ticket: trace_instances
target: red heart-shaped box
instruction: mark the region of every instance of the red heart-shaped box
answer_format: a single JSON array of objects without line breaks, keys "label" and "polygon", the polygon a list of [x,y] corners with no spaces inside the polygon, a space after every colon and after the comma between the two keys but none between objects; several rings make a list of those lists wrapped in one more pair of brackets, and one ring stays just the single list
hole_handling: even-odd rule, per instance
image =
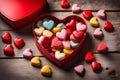
[{"label": "red heart-shaped box", "polygon": [[65,24],[69,22],[70,22],[71,19],[75,19],[76,21],[81,22],[86,25],[86,24],[82,18],[78,16],[72,15],[67,17],[62,20],[59,19],[53,16],[49,15],[43,15],[39,17],[34,21],[33,26],[33,32],[36,44],[40,52],[49,60],[55,64],[60,67],[66,67],[68,64],[69,63],[78,55],[76,54],[79,54],[84,45],[85,40],[86,36],[86,32],[85,30],[85,34],[78,47],[76,47],[73,53],[65,58],[66,59],[60,60],[58,60],[52,56],[50,54],[43,46],[38,43],[37,37],[34,32],[35,24],[36,26],[37,21],[41,20],[46,19],[54,20],[56,24],[60,23],[64,23]]},{"label": "red heart-shaped box", "polygon": [[0,0],[0,13],[3,19],[8,23],[15,29],[17,29],[23,27],[27,24],[34,20],[36,17],[40,15],[40,14],[43,10],[45,6],[46,2],[46,0],[28,0],[30,1],[26,0]]}]

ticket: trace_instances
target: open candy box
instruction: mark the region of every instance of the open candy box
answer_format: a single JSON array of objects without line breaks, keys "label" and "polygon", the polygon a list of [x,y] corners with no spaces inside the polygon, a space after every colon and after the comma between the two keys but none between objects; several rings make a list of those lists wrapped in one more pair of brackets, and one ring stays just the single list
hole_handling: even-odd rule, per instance
[{"label": "open candy box", "polygon": [[53,16],[49,15],[42,15],[35,20],[33,24],[33,32],[36,44],[40,52],[49,60],[55,64],[60,67],[64,67],[68,65],[77,55],[78,53],[79,55],[82,48],[83,48],[86,36],[87,26],[83,19],[81,17],[73,15],[67,17],[61,20]]}]

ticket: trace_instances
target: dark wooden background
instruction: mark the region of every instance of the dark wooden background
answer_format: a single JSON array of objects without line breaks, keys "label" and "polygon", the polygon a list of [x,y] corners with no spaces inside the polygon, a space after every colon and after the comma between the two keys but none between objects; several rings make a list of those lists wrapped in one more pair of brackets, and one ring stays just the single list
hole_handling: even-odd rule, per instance
[{"label": "dark wooden background", "polygon": [[[83,51],[82,51],[80,56],[76,59],[74,64],[73,67],[72,67],[68,67],[69,70],[64,70],[59,68],[47,60],[38,50],[34,42],[34,38],[32,32],[31,25],[30,23],[27,27],[20,29],[22,30],[14,30],[0,18],[0,37],[5,31],[9,31],[12,35],[12,39],[14,39],[16,37],[20,37],[24,39],[26,44],[25,45],[22,49],[17,49],[14,47],[15,52],[15,56],[13,57],[9,57],[4,55],[3,50],[3,48],[6,44],[2,42],[1,38],[0,41],[0,80],[49,80],[47,79],[54,80],[120,80],[120,0],[67,0],[69,1],[71,5],[75,3],[77,3],[81,8],[83,10],[92,10],[94,16],[96,16],[96,12],[101,9],[102,9],[106,10],[107,16],[107,20],[111,21],[113,23],[115,31],[114,29],[114,31],[110,33],[105,31],[102,26],[106,20],[103,20],[99,19],[100,25],[102,29],[104,34],[104,38],[101,40],[96,39],[93,37],[93,33],[95,29],[89,25],[89,21],[85,20],[88,26],[87,34],[87,38]],[[42,61],[42,67],[44,64],[48,64],[51,66],[52,70],[52,77],[45,77],[40,74],[40,68],[36,68],[31,66],[30,63],[30,61],[23,58],[22,53],[24,49],[28,48],[28,47],[32,49],[34,56],[40,56]],[[55,16],[61,19],[67,17],[65,16],[73,15],[72,11],[71,13],[71,8],[67,9],[65,9],[61,8],[60,4],[60,0],[47,0],[48,4],[47,3],[47,8],[45,9],[44,14],[50,14]],[[90,64],[86,63],[83,58],[86,51],[93,51],[95,56],[96,60],[101,63],[103,68],[102,72],[98,73],[94,73],[91,68]],[[79,64],[84,64],[85,66],[86,73],[85,74],[83,77],[81,77],[74,72],[73,68],[76,64],[77,66]],[[108,48],[109,48],[107,53],[103,54],[100,54],[96,52],[97,45],[101,42],[103,42],[107,44]],[[73,14],[76,15],[83,17],[81,13],[82,13],[82,11],[78,14]],[[13,47],[14,45],[12,41]]]}]

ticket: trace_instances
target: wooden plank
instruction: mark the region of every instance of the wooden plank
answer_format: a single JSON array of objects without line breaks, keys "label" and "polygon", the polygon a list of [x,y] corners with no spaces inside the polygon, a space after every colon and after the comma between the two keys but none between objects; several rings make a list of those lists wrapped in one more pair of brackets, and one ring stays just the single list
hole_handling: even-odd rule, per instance
[{"label": "wooden plank", "polygon": [[71,68],[68,70],[64,70],[57,67],[44,58],[42,57],[41,56],[42,65],[40,66],[44,66],[45,64],[49,64],[51,66],[52,72],[52,77],[43,77],[40,73],[40,69],[42,68],[36,68],[30,65],[29,60],[21,59],[0,59],[0,64],[1,62],[0,69],[0,79],[3,80],[29,80],[27,79],[32,80],[39,80],[37,79],[44,80],[48,80],[46,79],[53,80],[65,80],[63,79],[70,80],[94,80],[92,79],[97,80],[119,80],[120,78],[120,71],[119,67],[120,67],[119,59],[120,61],[119,57],[120,59],[120,54],[109,54],[105,55],[99,54],[95,54],[96,60],[102,64],[103,69],[101,73],[96,73],[92,71],[90,64],[87,63],[83,61],[76,61],[79,63],[74,65],[83,64],[85,65],[85,68],[86,72],[84,76],[85,77],[81,77],[74,72],[73,68]]},{"label": "wooden plank", "polygon": [[60,1],[62,0],[54,0],[50,1],[52,0],[47,0],[48,4],[47,9],[50,10],[71,10],[72,5],[76,3],[77,4],[80,6],[81,10],[97,10],[101,9],[110,10],[120,10],[120,4],[119,6],[120,0],[112,1],[114,0],[104,0],[106,1],[102,0],[93,0],[95,1],[91,0],[68,0],[70,3],[71,7],[68,9],[63,9],[60,5]]}]

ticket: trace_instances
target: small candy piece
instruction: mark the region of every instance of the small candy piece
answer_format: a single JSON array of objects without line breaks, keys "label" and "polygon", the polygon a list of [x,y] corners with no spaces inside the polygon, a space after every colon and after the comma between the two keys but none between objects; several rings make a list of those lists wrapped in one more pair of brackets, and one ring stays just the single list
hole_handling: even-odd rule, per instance
[{"label": "small candy piece", "polygon": [[55,54],[55,58],[59,60],[61,60],[65,58],[65,54],[64,53],[60,53],[60,51],[56,51]]},{"label": "small candy piece", "polygon": [[63,52],[65,55],[68,55],[73,54],[71,53],[75,50],[71,49],[65,49],[64,47]]},{"label": "small candy piece", "polygon": [[59,28],[65,28],[65,24],[64,23],[60,23],[56,26]]},{"label": "small candy piece", "polygon": [[58,49],[52,48],[53,53],[54,52],[58,51],[62,51],[62,49]]},{"label": "small candy piece", "polygon": [[95,61],[95,56],[94,58],[93,52],[87,52],[85,56],[85,61],[90,63],[94,61]]},{"label": "small candy piece", "polygon": [[69,23],[66,24],[66,27],[71,30],[72,30],[72,31],[76,29],[76,20],[72,19]]},{"label": "small candy piece", "polygon": [[34,31],[37,36],[41,36],[44,30],[45,30],[44,27],[38,27],[40,28],[35,28]]},{"label": "small candy piece", "polygon": [[44,37],[41,43],[44,48],[46,49],[50,48],[51,42],[51,41],[48,37]]},{"label": "small candy piece", "polygon": [[99,25],[99,23],[96,17],[94,17],[90,19],[90,25],[94,27],[98,27]]},{"label": "small candy piece", "polygon": [[78,46],[79,44],[79,43],[72,41],[70,41],[71,47],[74,48]]},{"label": "small candy piece", "polygon": [[86,25],[81,23],[77,23],[76,26],[77,31],[86,31],[87,30],[87,26]]},{"label": "small candy piece", "polygon": [[41,63],[40,57],[36,57],[38,56],[34,57],[33,57],[30,62],[32,66],[39,67],[40,67]]},{"label": "small candy piece", "polygon": [[44,65],[41,69],[41,71],[40,71],[43,76],[50,77],[52,73],[51,68],[49,65]]},{"label": "small candy piece", "polygon": [[39,20],[36,25],[38,27],[44,26],[42,24],[42,22],[43,21]]},{"label": "small candy piece", "polygon": [[4,49],[4,54],[8,56],[14,56],[14,50],[12,45],[11,44],[7,44],[4,48],[3,51]]},{"label": "small candy piece", "polygon": [[104,25],[104,29],[107,31],[113,31],[114,29],[112,23],[110,21],[106,21]]},{"label": "small candy piece", "polygon": [[95,71],[96,72],[101,70],[102,68],[100,63],[95,61],[93,62],[92,62],[91,66],[93,71]]},{"label": "small candy piece", "polygon": [[70,6],[69,2],[66,0],[61,0],[61,7],[64,8],[69,8]]},{"label": "small candy piece", "polygon": [[82,31],[73,31],[73,33],[74,37],[80,41],[81,41],[84,36],[84,32]]},{"label": "small candy piece", "polygon": [[101,53],[106,52],[108,48],[106,44],[104,43],[100,43],[97,48],[97,51]]},{"label": "small candy piece", "polygon": [[80,11],[80,6],[79,8],[78,4],[73,4],[72,7],[72,12],[75,13],[79,13]]},{"label": "small candy piece", "polygon": [[70,35],[70,40],[74,41],[75,42],[81,42],[79,40],[75,38],[73,34]]},{"label": "small candy piece", "polygon": [[9,32],[4,32],[6,33],[3,33],[1,37],[3,42],[7,43],[11,43],[11,36]]},{"label": "small candy piece", "polygon": [[64,29],[67,31],[67,35],[69,36],[73,33],[72,32],[70,29],[66,28]]},{"label": "small candy piece", "polygon": [[61,40],[60,40],[56,37],[55,36],[52,40],[51,47],[56,49],[60,49],[63,48],[63,45]]},{"label": "small candy piece", "polygon": [[15,46],[19,49],[23,47],[25,44],[24,40],[21,38],[15,38],[14,41]]},{"label": "small candy piece", "polygon": [[67,31],[64,29],[62,29],[61,32],[57,32],[56,35],[59,39],[64,40],[66,39],[67,35]]},{"label": "small candy piece", "polygon": [[55,35],[56,33],[61,31],[62,29],[63,28],[55,27],[52,29],[52,31]]},{"label": "small candy piece", "polygon": [[43,36],[50,38],[54,35],[53,34],[52,32],[48,30],[44,30],[43,32]]},{"label": "small candy piece", "polygon": [[44,36],[40,36],[38,40],[38,43],[41,44],[41,43],[44,38]]},{"label": "small candy piece", "polygon": [[93,35],[94,33],[94,37],[98,38],[102,38],[103,34],[102,30],[99,28],[98,28],[94,31]]},{"label": "small candy piece", "polygon": [[92,14],[91,10],[84,10],[86,11],[82,11],[84,12],[82,13],[85,19],[89,20],[92,16]]},{"label": "small candy piece", "polygon": [[32,50],[29,48],[28,48],[24,50],[23,53],[23,57],[27,59],[31,59],[33,57]]},{"label": "small candy piece", "polygon": [[79,65],[74,67],[75,72],[79,74],[79,75],[83,75],[85,70],[84,65]]},{"label": "small candy piece", "polygon": [[67,49],[70,49],[71,45],[70,47],[70,41],[63,41],[62,44],[63,42],[63,47]]},{"label": "small candy piece", "polygon": [[48,20],[50,21],[45,21],[44,20],[43,25],[47,30],[51,30],[54,26],[54,24],[55,24],[53,20]]},{"label": "small candy piece", "polygon": [[100,10],[97,12],[97,16],[102,19],[106,19],[104,18],[106,17],[105,10]]}]

